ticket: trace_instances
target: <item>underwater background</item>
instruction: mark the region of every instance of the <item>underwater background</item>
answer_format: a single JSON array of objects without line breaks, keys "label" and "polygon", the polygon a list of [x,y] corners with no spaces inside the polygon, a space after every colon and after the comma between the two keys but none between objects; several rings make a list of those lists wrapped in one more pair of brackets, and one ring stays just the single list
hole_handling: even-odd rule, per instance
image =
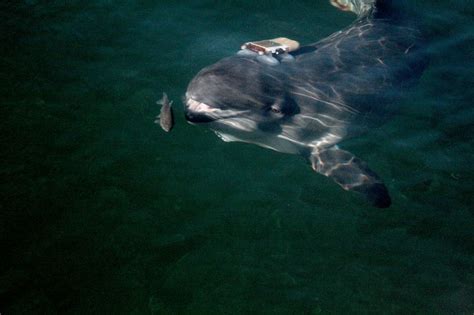
[{"label": "underwater background", "polygon": [[[426,36],[430,63],[417,85],[400,101],[400,112],[385,125],[362,136],[341,145],[364,160],[385,180],[394,202],[389,209],[372,208],[359,195],[346,192],[330,180],[313,172],[303,159],[240,143],[224,143],[209,130],[185,123],[181,101],[189,81],[201,68],[236,52],[245,41],[286,36],[304,44],[314,42],[350,24],[356,16],[336,9],[326,1],[79,1],[51,1],[29,0],[0,2],[0,161],[0,314],[469,314],[474,314],[474,106],[474,31],[472,2],[463,0],[411,1],[405,8],[415,13]],[[163,90],[175,101],[176,126],[169,135],[153,123]]]}]

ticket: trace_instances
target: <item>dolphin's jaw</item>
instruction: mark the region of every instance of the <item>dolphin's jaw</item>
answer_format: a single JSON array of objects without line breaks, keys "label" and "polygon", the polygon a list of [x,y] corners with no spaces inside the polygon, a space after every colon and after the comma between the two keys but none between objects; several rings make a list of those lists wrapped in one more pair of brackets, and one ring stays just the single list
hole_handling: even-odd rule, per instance
[{"label": "dolphin's jaw", "polygon": [[217,121],[221,121],[229,119],[239,119],[238,117],[243,114],[248,112],[248,110],[243,110],[223,109],[211,106],[203,102],[200,102],[192,98],[187,98],[186,103],[185,112],[185,116],[189,123],[209,123]]},{"label": "dolphin's jaw", "polygon": [[216,114],[217,109],[213,108],[205,103],[199,102],[191,98],[186,98],[185,115],[186,120],[191,124],[204,123],[208,123],[213,121],[217,118]]},{"label": "dolphin's jaw", "polygon": [[[259,139],[243,139],[233,135],[219,131],[214,130],[215,133],[222,141],[227,142],[241,142],[253,144],[264,148],[273,150],[273,151],[290,153],[294,154],[300,152],[297,150],[282,150],[281,145],[279,145],[278,141],[270,141],[270,143],[267,143],[263,141],[259,141]],[[274,138],[274,139],[278,140],[278,137]]]},{"label": "dolphin's jaw", "polygon": [[249,133],[254,132],[258,130],[258,126],[256,122],[255,121],[248,118],[242,117],[235,117],[235,114],[231,117],[227,118],[223,118],[216,122],[215,127],[213,128],[217,129],[220,127],[223,129],[232,130],[236,130],[234,131]]},{"label": "dolphin's jaw", "polygon": [[198,113],[207,114],[211,114],[217,110],[216,108],[212,108],[212,107],[202,102],[199,102],[191,98],[190,97],[187,101],[187,110]]},{"label": "dolphin's jaw", "polygon": [[[296,154],[317,148],[324,148],[329,147],[341,141],[345,133],[346,121],[331,120],[324,116],[314,115],[307,113],[295,115],[290,122],[281,125],[282,128],[280,132],[274,134],[265,132],[259,129],[259,120],[252,116],[251,110],[224,109],[206,104],[186,95],[186,119],[192,124],[205,124],[209,128],[214,131],[219,138],[226,142],[243,142],[256,144],[262,147],[285,153]],[[308,125],[308,121],[319,126],[320,133],[316,136],[309,139],[301,136],[299,131]]]},{"label": "dolphin's jaw", "polygon": [[[210,106],[204,102],[200,102],[190,97],[186,99],[186,119],[192,124],[198,124],[205,123],[219,138],[225,142],[242,142],[255,144],[259,146],[281,152],[294,153],[300,152],[294,147],[304,145],[303,143],[296,144],[296,141],[290,142],[282,137],[281,139],[278,134],[271,135],[261,131],[258,127],[258,121],[245,115],[252,112],[248,110],[222,109]],[[204,121],[203,117],[209,120]],[[200,117],[198,120],[196,117]]]},{"label": "dolphin's jaw", "polygon": [[[271,134],[261,131],[258,126],[258,121],[247,115],[252,112],[248,110],[222,109],[211,106],[203,102],[200,102],[193,98],[186,98],[186,119],[192,124],[206,124],[222,140],[226,142],[242,142],[251,143],[280,152],[295,154],[320,146],[325,147],[331,144],[339,142],[340,138],[330,133],[324,135],[322,134],[314,140],[302,139],[298,136],[299,129],[290,124],[282,125],[282,129],[279,133]],[[300,118],[295,121],[301,121]]]}]

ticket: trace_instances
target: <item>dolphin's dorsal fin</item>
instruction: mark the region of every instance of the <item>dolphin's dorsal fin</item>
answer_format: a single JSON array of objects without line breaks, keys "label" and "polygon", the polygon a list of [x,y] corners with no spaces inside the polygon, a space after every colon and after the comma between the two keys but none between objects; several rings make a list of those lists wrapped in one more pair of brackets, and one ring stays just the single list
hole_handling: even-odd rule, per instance
[{"label": "dolphin's dorsal fin", "polygon": [[331,148],[313,151],[310,157],[310,161],[313,169],[317,172],[323,175],[331,178],[344,189],[361,193],[373,205],[380,208],[390,207],[391,201],[388,191],[386,187],[377,174],[370,169],[365,162],[361,160],[348,151],[341,150],[336,145]]}]

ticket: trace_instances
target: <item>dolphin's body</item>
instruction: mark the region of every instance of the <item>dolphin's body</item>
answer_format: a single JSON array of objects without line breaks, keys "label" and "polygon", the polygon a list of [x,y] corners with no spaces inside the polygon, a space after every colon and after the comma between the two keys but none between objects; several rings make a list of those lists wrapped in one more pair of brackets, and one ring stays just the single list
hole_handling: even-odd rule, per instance
[{"label": "dolphin's body", "polygon": [[347,138],[359,135],[385,120],[394,109],[393,101],[398,97],[403,88],[419,77],[423,66],[419,47],[420,39],[419,31],[402,23],[403,19],[398,15],[393,14],[386,1],[362,0],[332,0],[333,4],[353,4],[350,9],[358,13],[358,18],[352,25],[316,43],[301,48],[293,53],[295,61],[276,65],[262,63],[252,56],[240,55],[231,56],[201,70],[189,84],[186,94],[185,114],[188,121],[206,125],[225,141],[243,141],[281,152],[302,155],[308,159],[315,171],[331,178],[344,189],[356,191],[365,195],[372,204],[378,207],[388,207],[391,201],[386,187],[378,176],[362,161],[349,152],[340,149],[336,144]]}]

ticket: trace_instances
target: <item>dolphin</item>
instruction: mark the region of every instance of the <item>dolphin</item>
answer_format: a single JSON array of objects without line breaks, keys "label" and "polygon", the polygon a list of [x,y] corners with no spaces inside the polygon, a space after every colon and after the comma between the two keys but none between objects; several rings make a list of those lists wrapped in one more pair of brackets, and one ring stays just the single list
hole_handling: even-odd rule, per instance
[{"label": "dolphin", "polygon": [[343,140],[360,135],[378,126],[389,118],[396,110],[397,101],[405,89],[416,82],[425,66],[421,32],[388,0],[330,0],[333,5],[357,14],[356,20],[349,26],[313,44],[306,45],[291,53],[293,61],[274,64],[262,62],[250,54],[237,54],[223,59],[201,70],[189,83],[185,96],[185,117],[190,123],[206,126],[212,130],[224,141],[241,141],[285,153],[301,155],[308,161],[314,171],[330,178],[344,189],[362,194],[373,206],[381,208],[390,207],[391,200],[387,187],[379,176],[362,160],[338,146]]}]

